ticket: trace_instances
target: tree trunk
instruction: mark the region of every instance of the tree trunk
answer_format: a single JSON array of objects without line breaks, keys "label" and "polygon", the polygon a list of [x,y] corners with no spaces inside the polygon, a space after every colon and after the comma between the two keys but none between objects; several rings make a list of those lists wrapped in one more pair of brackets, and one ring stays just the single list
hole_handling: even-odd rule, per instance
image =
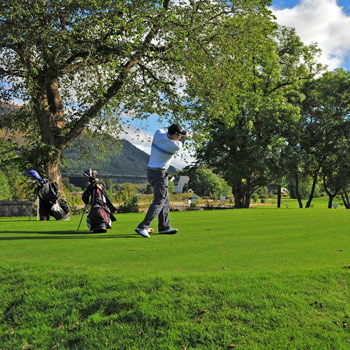
[{"label": "tree trunk", "polygon": [[295,178],[295,193],[299,204],[299,208],[303,208],[303,205],[299,191],[299,181],[298,174],[296,171]]},{"label": "tree trunk", "polygon": [[350,209],[350,204],[348,195],[346,191],[346,190],[343,189],[341,194],[344,205],[346,209]]},{"label": "tree trunk", "polygon": [[278,198],[277,196],[277,208],[280,208],[281,206],[281,190],[282,186],[280,185],[278,185],[277,194]]},{"label": "tree trunk", "polygon": [[329,195],[328,204],[328,208],[331,209],[332,208],[333,200],[335,196],[336,195]]},{"label": "tree trunk", "polygon": [[313,199],[314,194],[316,185],[317,184],[318,172],[319,171],[317,171],[313,178],[313,181],[311,190],[308,201],[307,202],[305,208],[309,208]]},{"label": "tree trunk", "polygon": [[59,165],[62,153],[57,154],[56,152],[56,156],[53,156],[48,163],[45,164],[45,171],[49,179],[54,182],[58,183],[59,187],[60,198],[65,200],[66,199],[64,191],[64,188],[62,176],[61,172],[59,168]]},{"label": "tree trunk", "polygon": [[58,158],[52,159],[53,160],[46,164],[45,165],[45,170],[49,179],[52,181],[57,182],[60,186],[61,188],[62,180],[62,176],[59,168],[60,158],[61,157],[56,157]]},{"label": "tree trunk", "polygon": [[326,182],[326,178],[324,175],[323,180],[324,188],[329,198],[328,203],[328,208],[331,209],[332,207],[333,200],[338,193],[339,192],[339,188],[335,190],[335,192],[333,194],[328,190]]},{"label": "tree trunk", "polygon": [[233,188],[232,188],[235,200],[235,208],[243,208],[244,206],[244,198],[242,189],[242,185],[240,184],[236,185],[234,185]]},{"label": "tree trunk", "polygon": [[250,202],[251,194],[248,192],[246,192],[244,196],[244,203],[243,207],[245,208],[249,208],[250,204]]}]

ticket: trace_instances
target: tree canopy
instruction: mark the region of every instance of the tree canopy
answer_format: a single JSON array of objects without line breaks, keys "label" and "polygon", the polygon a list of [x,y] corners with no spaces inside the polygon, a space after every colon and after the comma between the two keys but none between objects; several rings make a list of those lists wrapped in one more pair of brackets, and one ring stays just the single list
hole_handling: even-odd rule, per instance
[{"label": "tree canopy", "polygon": [[[220,55],[217,60],[216,74],[202,70],[198,74],[212,83],[203,89],[198,79],[193,79],[188,89],[189,99],[196,102],[191,105],[189,120],[194,116],[192,125],[197,130],[196,137],[200,144],[197,154],[199,162],[206,164],[221,171],[228,183],[232,186],[236,207],[248,207],[252,193],[258,188],[272,182],[283,176],[282,151],[286,147],[291,125],[301,117],[299,104],[304,97],[301,90],[302,85],[316,75],[321,67],[314,61],[318,51],[315,46],[305,46],[292,28],[275,27],[271,22],[257,17],[255,28],[266,28],[259,34],[253,29],[255,46],[237,45],[237,38],[227,38],[226,43],[218,43],[218,50],[222,50],[225,58],[224,63]],[[247,41],[252,34],[247,31],[247,37],[243,42]]]},{"label": "tree canopy", "polygon": [[[0,5],[0,79],[1,85],[0,98],[2,102],[19,101],[20,110],[1,115],[0,128],[19,130],[27,136],[26,157],[48,176],[55,179],[59,177],[58,164],[63,150],[87,128],[104,132],[119,132],[121,120],[126,113],[143,118],[150,114],[156,113],[161,116],[176,119],[176,109],[182,92],[180,86],[184,80],[183,69],[185,60],[201,56],[210,49],[210,44],[227,26],[227,18],[240,17],[265,11],[265,3],[261,1],[239,1],[232,3],[220,0],[204,1],[137,0],[133,1],[97,0],[3,0]],[[231,29],[239,34],[239,26]],[[186,67],[190,67],[193,63],[187,60]]]}]

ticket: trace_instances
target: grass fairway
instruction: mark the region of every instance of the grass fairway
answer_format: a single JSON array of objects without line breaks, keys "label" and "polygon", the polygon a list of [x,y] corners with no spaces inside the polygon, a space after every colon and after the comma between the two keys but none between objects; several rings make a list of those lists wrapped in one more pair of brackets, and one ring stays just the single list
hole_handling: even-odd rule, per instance
[{"label": "grass fairway", "polygon": [[179,228],[179,234],[172,236],[152,234],[150,239],[144,239],[133,231],[145,214],[120,214],[112,229],[107,234],[92,234],[84,230],[87,224],[83,222],[80,232],[75,232],[81,217],[72,217],[70,221],[37,222],[22,218],[0,218],[0,349],[231,349],[319,349],[350,350],[350,225],[350,212],[346,210],[314,209],[260,209],[175,212],[170,214],[173,226]]}]

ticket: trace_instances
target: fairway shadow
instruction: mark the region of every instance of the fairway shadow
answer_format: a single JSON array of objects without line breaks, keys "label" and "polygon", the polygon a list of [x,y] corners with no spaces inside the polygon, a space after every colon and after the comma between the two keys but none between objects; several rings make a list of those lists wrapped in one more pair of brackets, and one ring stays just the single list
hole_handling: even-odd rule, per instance
[{"label": "fairway shadow", "polygon": [[0,234],[18,234],[16,233],[23,234],[30,234],[47,235],[51,236],[28,236],[6,237],[0,237],[0,241],[3,240],[22,240],[29,239],[27,240],[34,239],[84,239],[107,238],[142,238],[137,235],[133,234],[104,234],[102,235],[98,233],[93,233],[89,231],[82,231],[78,233],[75,231],[44,231],[40,232],[34,231],[0,231]]}]

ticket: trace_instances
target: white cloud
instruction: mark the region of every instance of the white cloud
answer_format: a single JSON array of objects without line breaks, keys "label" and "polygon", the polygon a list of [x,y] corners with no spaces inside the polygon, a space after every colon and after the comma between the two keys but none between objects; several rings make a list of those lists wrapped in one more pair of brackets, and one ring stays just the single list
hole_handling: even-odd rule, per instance
[{"label": "white cloud", "polygon": [[336,0],[301,0],[297,6],[280,10],[272,8],[273,12],[276,17],[279,24],[296,28],[297,33],[305,44],[317,43],[322,52],[320,62],[327,65],[330,70],[341,67],[344,63],[345,57],[350,54],[350,37],[348,33],[350,32],[350,16],[346,15],[341,6],[338,6]]}]

